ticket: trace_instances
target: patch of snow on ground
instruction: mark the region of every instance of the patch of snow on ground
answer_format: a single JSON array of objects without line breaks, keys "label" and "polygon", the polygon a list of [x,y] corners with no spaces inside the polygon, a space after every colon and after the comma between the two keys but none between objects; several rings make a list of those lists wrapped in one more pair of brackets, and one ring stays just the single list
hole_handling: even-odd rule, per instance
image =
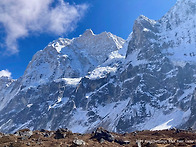
[{"label": "patch of snow on ground", "polygon": [[94,93],[92,92],[88,92],[90,93],[86,93],[85,98],[89,98],[89,96],[90,96]]},{"label": "patch of snow on ground", "polygon": [[112,67],[114,68],[110,67],[106,66],[108,67],[99,67],[92,71],[90,75],[88,76],[87,77],[91,79],[98,79],[103,78],[109,73],[115,73],[117,69],[116,67]]},{"label": "patch of snow on ground", "polygon": [[150,30],[146,28],[144,28],[143,31],[145,32],[149,32]]},{"label": "patch of snow on ground", "polygon": [[81,80],[81,78],[61,78],[63,79],[59,79],[55,80],[55,82],[59,82],[63,81],[68,85],[78,85]]},{"label": "patch of snow on ground", "polygon": [[[116,122],[118,122],[118,120],[125,109],[129,101],[129,99],[128,99],[124,101],[115,102],[108,104],[104,106],[100,105],[96,108],[94,108],[91,110],[97,114],[97,115],[101,117],[101,119],[98,118],[95,122],[91,123],[90,126],[85,124],[89,124],[88,123],[89,116],[87,115],[88,111],[82,110],[82,108],[77,108],[75,113],[74,114],[70,123],[71,125],[68,127],[72,132],[77,133],[84,133],[97,127],[108,125],[108,130],[113,131],[115,131]],[[111,123],[112,122],[114,123]]]},{"label": "patch of snow on ground", "polygon": [[48,111],[53,108],[57,108],[61,107],[68,102],[69,98],[67,97],[65,97],[61,98],[59,96],[56,103],[52,103],[52,101],[48,108]]},{"label": "patch of snow on ground", "polygon": [[145,64],[150,63],[146,60],[138,60],[137,58],[140,51],[141,50],[137,50],[133,51],[131,54],[130,53],[126,59],[126,64],[130,62],[132,62],[130,63],[134,66],[137,66],[143,64]]},{"label": "patch of snow on ground", "polygon": [[78,108],[73,116],[73,118],[71,122],[70,121],[71,126],[69,127],[73,133],[85,133],[85,132],[88,128],[88,126],[85,126],[85,123],[88,119],[87,115],[87,111],[85,111],[80,108]]},{"label": "patch of snow on ground", "polygon": [[[128,103],[129,103],[129,99],[126,99],[128,100],[116,102],[108,104],[104,106],[99,106],[94,110],[92,110],[96,112],[96,114],[97,114],[103,118],[103,119],[98,122],[100,123],[97,123],[97,127],[99,126],[103,126],[107,124],[108,125],[107,128],[109,131],[116,131],[116,126],[118,122],[118,120],[121,116],[121,115],[126,108]],[[109,124],[106,123],[110,122],[109,123]],[[92,127],[94,127],[93,125]]]},{"label": "patch of snow on ground", "polygon": [[163,114],[162,110],[155,110],[155,111],[151,118],[145,122],[146,123],[142,125],[144,126],[140,128],[144,129],[156,130],[159,129],[168,129],[174,127],[176,127],[186,122],[190,116],[191,114],[191,110],[189,109],[185,112],[177,108],[175,109],[170,113],[168,114]]},{"label": "patch of snow on ground", "polygon": [[122,48],[118,50],[118,53],[125,57],[126,55],[129,43],[132,37],[132,32],[128,37],[124,44]]},{"label": "patch of snow on ground", "polygon": [[115,51],[113,52],[109,55],[109,59],[117,59],[115,58],[120,59],[125,57],[118,53],[120,52],[116,51]]},{"label": "patch of snow on ground", "polygon": [[178,65],[179,65],[183,66],[186,62],[195,63],[196,63],[196,52],[195,48],[196,50],[195,44],[190,44],[186,43],[188,44],[183,44],[177,47],[167,49],[163,50],[163,53],[167,54],[167,55],[171,60],[172,61]]},{"label": "patch of snow on ground", "polygon": [[160,130],[169,129],[173,126],[167,124],[172,121],[174,120],[172,119],[168,121],[150,130],[153,130],[151,131]]},{"label": "patch of snow on ground", "polygon": [[28,104],[27,107],[29,108],[34,104]]}]

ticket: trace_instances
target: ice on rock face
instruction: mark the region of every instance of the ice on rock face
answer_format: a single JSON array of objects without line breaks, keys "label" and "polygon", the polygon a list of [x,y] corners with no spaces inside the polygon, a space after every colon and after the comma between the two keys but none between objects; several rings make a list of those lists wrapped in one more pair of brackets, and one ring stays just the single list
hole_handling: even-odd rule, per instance
[{"label": "ice on rock face", "polygon": [[7,106],[7,104],[12,100],[10,99],[14,98],[19,91],[20,89],[20,83],[19,85],[18,80],[9,79],[8,77],[1,77],[0,80],[0,111]]},{"label": "ice on rock face", "polygon": [[79,36],[88,37],[89,38],[91,36],[95,35],[91,29],[87,29],[82,35]]},{"label": "ice on rock face", "polygon": [[104,32],[100,34],[96,35],[91,31],[93,30],[86,30],[84,34],[77,38],[73,40],[73,44],[72,45],[74,49],[80,50],[84,52],[94,59],[95,59],[98,64],[98,65],[102,63],[107,59],[108,55],[109,54],[113,51],[120,49],[124,43],[124,40],[121,38],[114,35],[110,33]]},{"label": "ice on rock face", "polygon": [[[172,26],[170,27],[174,28],[175,26],[179,26],[180,24],[185,22],[186,20],[190,20],[190,19],[194,20],[196,12],[196,1],[194,0],[178,0],[175,6],[171,8],[169,12],[165,14],[161,20],[163,22],[167,23],[168,21],[170,22]],[[169,23],[168,26],[169,28]]]},{"label": "ice on rock face", "polygon": [[175,6],[159,21],[160,23],[160,29],[162,33],[160,33],[160,42],[166,50],[163,50],[163,53],[167,54],[170,59],[174,61],[172,62],[178,63],[184,61],[182,62],[196,63],[195,55],[196,53],[196,35],[195,37],[196,29],[196,1],[192,0],[179,0]]}]

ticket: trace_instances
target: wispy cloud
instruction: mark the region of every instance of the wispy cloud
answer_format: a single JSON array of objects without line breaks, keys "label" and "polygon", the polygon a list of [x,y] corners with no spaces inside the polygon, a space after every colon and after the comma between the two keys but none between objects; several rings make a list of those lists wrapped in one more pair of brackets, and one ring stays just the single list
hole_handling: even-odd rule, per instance
[{"label": "wispy cloud", "polygon": [[11,72],[10,72],[7,70],[1,70],[0,73],[0,77],[11,77]]},{"label": "wispy cloud", "polygon": [[71,5],[63,0],[0,0],[0,23],[2,23],[5,29],[6,35],[5,42],[8,53],[14,54],[18,52],[17,41],[19,38],[26,37],[31,33],[36,32],[42,33],[44,32],[57,34],[58,35],[67,33],[74,30],[78,21],[79,21],[84,14],[88,6],[86,4],[78,5]]}]

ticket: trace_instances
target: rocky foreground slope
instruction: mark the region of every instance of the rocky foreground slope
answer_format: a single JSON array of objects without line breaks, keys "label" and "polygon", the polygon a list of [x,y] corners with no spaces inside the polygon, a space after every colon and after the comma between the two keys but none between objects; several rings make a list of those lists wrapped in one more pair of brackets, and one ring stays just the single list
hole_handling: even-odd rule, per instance
[{"label": "rocky foreground slope", "polygon": [[59,39],[51,43],[43,50],[35,54],[22,77],[16,80],[12,80],[4,77],[0,79],[0,86],[3,87],[0,93],[0,131],[5,133],[10,132],[14,133],[17,130],[24,128],[29,128],[33,130],[39,130],[43,128],[49,130],[55,130],[60,127],[69,129],[73,132],[84,133],[93,132],[97,127],[102,127],[110,131],[121,133],[147,129],[150,130],[157,130],[168,129],[173,127],[182,128],[189,128],[196,129],[196,93],[195,89],[196,85],[196,23],[196,0],[178,0],[175,6],[164,16],[159,20],[155,21],[143,16],[138,17],[134,24],[133,31],[126,41],[110,33],[105,32],[98,35],[93,34],[92,30],[87,30],[83,35],[73,39]]},{"label": "rocky foreground slope", "polygon": [[29,146],[40,147],[60,147],[64,146],[71,147],[81,146],[100,147],[100,146],[105,147],[118,147],[122,146],[133,147],[179,147],[177,146],[196,147],[196,133],[192,131],[178,130],[177,129],[158,131],[139,131],[131,133],[119,134],[109,132],[99,127],[96,131],[90,134],[83,134],[73,133],[66,129],[59,129],[56,131],[49,131],[45,130],[37,131],[32,131],[25,129],[18,131],[13,134],[0,134],[0,147],[6,147],[4,146],[15,147],[25,147]]}]

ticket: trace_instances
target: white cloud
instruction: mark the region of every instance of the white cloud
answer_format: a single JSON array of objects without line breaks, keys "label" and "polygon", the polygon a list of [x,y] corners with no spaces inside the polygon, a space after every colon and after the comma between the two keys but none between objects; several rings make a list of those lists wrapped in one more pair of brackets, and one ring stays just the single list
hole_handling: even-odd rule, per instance
[{"label": "white cloud", "polygon": [[9,77],[10,79],[11,75],[11,72],[10,72],[7,70],[1,70],[0,73],[0,77]]},{"label": "white cloud", "polygon": [[71,5],[63,0],[0,0],[0,23],[2,23],[5,29],[7,35],[5,39],[6,46],[8,51],[13,54],[18,52],[17,39],[28,36],[30,33],[37,32],[44,33],[42,32],[53,33],[57,35],[64,34],[73,31],[76,26],[76,24],[81,18],[86,10],[88,6],[86,4],[78,5]]}]

